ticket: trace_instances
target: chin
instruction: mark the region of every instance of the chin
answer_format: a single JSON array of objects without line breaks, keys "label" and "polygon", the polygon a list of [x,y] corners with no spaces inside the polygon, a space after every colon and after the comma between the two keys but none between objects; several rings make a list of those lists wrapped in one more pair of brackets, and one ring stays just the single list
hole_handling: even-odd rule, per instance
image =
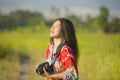
[{"label": "chin", "polygon": [[52,38],[54,38],[54,36],[52,35],[49,36]]},{"label": "chin", "polygon": [[59,38],[59,36],[57,35],[50,35],[51,38]]}]

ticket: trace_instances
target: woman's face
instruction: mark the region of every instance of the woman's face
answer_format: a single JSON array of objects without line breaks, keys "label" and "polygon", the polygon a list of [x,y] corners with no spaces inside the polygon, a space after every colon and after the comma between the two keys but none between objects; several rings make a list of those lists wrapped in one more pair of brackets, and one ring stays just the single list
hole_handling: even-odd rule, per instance
[{"label": "woman's face", "polygon": [[50,31],[50,37],[54,38],[58,38],[62,37],[61,24],[59,20],[58,20],[55,22],[54,23],[51,28]]}]

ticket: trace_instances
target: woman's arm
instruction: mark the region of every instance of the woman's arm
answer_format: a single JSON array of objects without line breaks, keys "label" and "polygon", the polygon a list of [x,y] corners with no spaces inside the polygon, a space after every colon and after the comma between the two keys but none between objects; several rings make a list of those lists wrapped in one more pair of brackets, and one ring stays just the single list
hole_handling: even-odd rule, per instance
[{"label": "woman's arm", "polygon": [[45,69],[46,68],[43,68],[45,75],[43,76],[50,78],[54,79],[54,78],[66,80],[78,80],[78,74],[76,74],[76,70],[74,66],[70,66],[72,67],[66,68],[68,69],[62,72],[53,74],[49,74]]},{"label": "woman's arm", "polygon": [[65,71],[64,71],[60,73],[52,74],[48,75],[50,74],[44,69],[46,68],[43,68],[44,72],[46,76],[46,77],[51,78],[56,78],[63,79],[64,75],[65,75]]}]

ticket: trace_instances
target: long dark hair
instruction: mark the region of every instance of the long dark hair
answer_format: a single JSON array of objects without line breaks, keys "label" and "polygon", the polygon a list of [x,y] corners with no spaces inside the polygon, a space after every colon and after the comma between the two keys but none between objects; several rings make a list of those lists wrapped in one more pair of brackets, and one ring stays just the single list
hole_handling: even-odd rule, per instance
[{"label": "long dark hair", "polygon": [[[55,20],[55,21],[59,20],[61,24],[62,29],[62,33],[65,40],[65,43],[69,46],[70,46],[73,51],[74,52],[77,59],[78,60],[79,55],[78,44],[77,46],[77,41],[75,33],[75,30],[72,22],[69,20],[65,18],[59,18]],[[54,39],[52,38],[50,38],[50,43],[53,44],[54,44]]]}]

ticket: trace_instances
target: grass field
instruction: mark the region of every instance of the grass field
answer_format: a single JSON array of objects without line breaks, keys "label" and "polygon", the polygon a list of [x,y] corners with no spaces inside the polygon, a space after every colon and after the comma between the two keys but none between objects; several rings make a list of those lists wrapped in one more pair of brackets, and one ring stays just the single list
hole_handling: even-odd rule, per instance
[{"label": "grass field", "polygon": [[[78,70],[79,68],[79,80],[120,80],[120,34],[100,34],[90,33],[92,34],[84,33],[77,33],[77,36],[80,54],[79,61]],[[22,69],[19,59],[19,55],[22,55],[29,56],[29,67],[28,65],[29,71],[28,76],[28,80],[43,80],[45,79],[39,76],[35,73],[35,66],[44,60],[45,60],[45,51],[47,47],[49,44],[49,31],[47,30],[49,29],[38,32],[33,32],[21,31],[23,32],[18,31],[6,32],[0,33],[0,45],[3,47],[10,47],[14,53],[10,54],[5,54],[11,56],[9,57],[1,58],[0,61],[0,80],[19,80],[19,73],[20,73]],[[2,48],[0,54],[1,54],[9,48],[5,48],[5,50],[2,50],[4,48]]]}]

